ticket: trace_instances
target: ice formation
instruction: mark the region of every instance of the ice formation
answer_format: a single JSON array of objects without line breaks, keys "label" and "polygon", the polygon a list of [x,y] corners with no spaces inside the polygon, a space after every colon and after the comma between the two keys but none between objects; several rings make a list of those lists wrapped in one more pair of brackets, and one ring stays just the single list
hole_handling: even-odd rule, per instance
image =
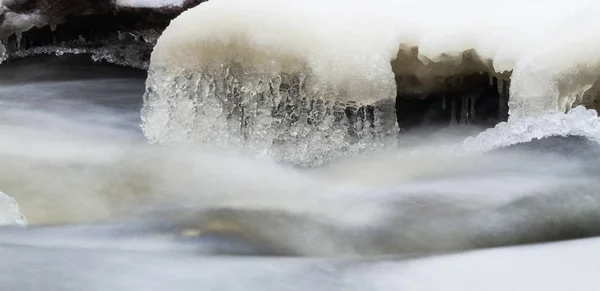
[{"label": "ice formation", "polygon": [[586,110],[583,106],[578,106],[567,113],[557,112],[550,113],[540,116],[531,116],[500,123],[495,127],[488,130],[474,137],[469,137],[458,146],[462,149],[470,151],[479,151],[483,152],[514,144],[528,142],[535,139],[539,139],[552,136],[582,136],[600,144],[600,120],[597,112],[593,109]]},{"label": "ice formation", "polygon": [[201,2],[202,0],[175,1],[171,0],[154,1],[140,0],[129,1],[101,0],[59,0],[51,1],[20,0],[0,2],[0,63],[5,60],[38,54],[47,54],[82,53],[90,55],[95,59],[138,68],[147,69],[151,51],[159,35],[172,19],[184,10]]},{"label": "ice formation", "polygon": [[27,226],[27,221],[23,214],[19,210],[17,203],[13,198],[8,196],[1,192],[0,193],[0,226]]},{"label": "ice formation", "polygon": [[[595,16],[600,12],[600,2],[590,0],[554,1],[543,4],[511,0],[499,5],[486,1],[467,0],[451,1],[365,1],[211,0],[185,12],[172,21],[159,39],[152,55],[143,114],[145,135],[153,142],[228,139],[227,144],[252,137],[263,143],[277,144],[282,140],[296,150],[303,141],[327,144],[311,150],[315,152],[355,148],[353,138],[361,140],[366,136],[376,141],[393,131],[395,120],[393,111],[389,114],[378,105],[386,102],[393,103],[398,93],[419,95],[424,92],[443,92],[466,75],[488,73],[492,83],[497,85],[501,98],[508,98],[508,84],[510,80],[510,114],[514,119],[551,111],[564,112],[580,99],[595,81],[600,71],[600,24]],[[336,139],[340,147],[330,148]],[[283,124],[284,130],[271,130]]]},{"label": "ice formation", "polygon": [[[376,2],[344,1],[342,10],[339,1],[331,1],[212,0],[186,12],[175,19],[163,34],[152,58],[155,67],[167,67],[176,74],[180,70],[191,72],[210,72],[216,64],[227,65],[237,63],[248,69],[267,74],[310,74],[315,80],[309,85],[310,89],[331,90],[336,100],[369,103],[378,100],[395,97],[396,86],[390,62],[395,59],[401,59],[395,72],[415,74],[420,79],[459,75],[463,73],[488,71],[497,75],[514,70],[516,74],[528,74],[548,62],[546,75],[538,76],[547,81],[548,74],[557,79],[578,77],[585,73],[577,70],[577,65],[586,64],[592,71],[600,58],[593,50],[600,45],[592,40],[599,32],[595,17],[600,7],[597,1],[581,0],[566,2],[552,1],[540,9],[539,4],[512,0],[491,11],[491,2],[464,0],[448,3],[441,1],[396,1],[380,0]],[[563,89],[565,94],[578,93],[576,89]],[[590,82],[582,79],[583,84],[574,87],[581,89]],[[427,67],[420,69],[416,59]],[[519,93],[526,88],[515,88],[514,92]],[[435,13],[429,7],[437,7]]]}]

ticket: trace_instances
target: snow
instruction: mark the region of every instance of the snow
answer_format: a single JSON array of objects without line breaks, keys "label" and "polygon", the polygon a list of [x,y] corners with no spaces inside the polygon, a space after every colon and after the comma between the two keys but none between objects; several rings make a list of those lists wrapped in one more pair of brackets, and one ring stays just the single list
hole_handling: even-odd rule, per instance
[{"label": "snow", "polygon": [[532,246],[494,249],[413,261],[405,265],[393,263],[384,263],[371,270],[367,276],[375,286],[371,290],[416,290],[431,291],[435,290],[468,291],[482,290],[497,291],[513,290],[517,291],[542,290],[548,291],[573,289],[580,290],[597,290],[597,275],[600,270],[600,255],[597,251],[600,246],[600,238],[591,239]]},{"label": "snow", "polygon": [[[116,252],[61,248],[29,248],[6,246],[0,247],[0,256],[11,264],[0,264],[0,281],[4,290],[17,290],[25,285],[34,290],[178,290],[197,290],[200,285],[206,290],[254,291],[289,290],[318,290],[329,291],[352,290],[378,291],[407,290],[430,291],[529,291],[533,290],[556,291],[572,290],[591,291],[597,290],[597,278],[600,271],[600,239],[592,239],[524,247],[504,248],[405,261],[401,259],[378,260],[339,260],[272,258],[209,257],[169,254],[156,255],[143,252]],[[69,280],[57,280],[56,278],[69,273]]]},{"label": "snow", "polygon": [[4,18],[2,23],[0,26],[0,36],[7,37],[14,33],[20,33],[28,30],[34,27],[41,27],[47,24],[47,18],[37,12],[29,13],[16,13],[7,10],[2,14]]},{"label": "snow", "polygon": [[27,226],[27,221],[23,214],[20,213],[18,205],[16,201],[11,197],[1,192],[0,193],[0,226]]},{"label": "snow", "polygon": [[184,5],[184,0],[117,0],[116,3],[117,6],[132,7],[154,8],[172,6],[180,7]]},{"label": "snow", "polygon": [[[536,1],[509,0],[502,3],[477,0],[444,1],[436,0],[415,1],[409,0],[398,1],[388,0],[366,1],[312,0],[301,1],[291,0],[211,0],[183,13],[173,21],[160,38],[152,56],[152,67],[167,67],[170,74],[179,75],[194,72],[214,73],[216,67],[234,62],[267,74],[287,73],[292,75],[301,72],[312,75],[311,89],[333,92],[330,98],[345,101],[352,100],[368,104],[378,100],[394,98],[396,86],[390,62],[399,54],[407,59],[394,66],[396,71],[417,73],[418,78],[424,79],[485,71],[499,74],[512,70],[511,113],[515,118],[550,111],[562,111],[593,82],[600,71],[600,21],[595,17],[600,11],[600,3],[590,0],[552,1],[542,4]],[[414,72],[414,58],[406,48],[419,47],[417,59],[427,67],[435,66],[435,70],[426,69]],[[462,56],[464,51],[474,50],[481,60],[465,61]]]}]

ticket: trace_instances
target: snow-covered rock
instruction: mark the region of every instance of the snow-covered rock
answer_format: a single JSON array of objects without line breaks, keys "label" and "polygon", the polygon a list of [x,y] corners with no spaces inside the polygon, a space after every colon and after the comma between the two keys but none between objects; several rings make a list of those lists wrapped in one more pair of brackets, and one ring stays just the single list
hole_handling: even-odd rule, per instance
[{"label": "snow-covered rock", "polygon": [[0,226],[27,226],[27,221],[24,215],[20,212],[19,207],[15,199],[1,192],[0,193]]}]

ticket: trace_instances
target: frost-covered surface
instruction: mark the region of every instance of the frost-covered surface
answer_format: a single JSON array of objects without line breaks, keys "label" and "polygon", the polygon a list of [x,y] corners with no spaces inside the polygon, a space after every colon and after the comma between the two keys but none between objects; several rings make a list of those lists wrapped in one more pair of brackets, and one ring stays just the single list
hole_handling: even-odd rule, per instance
[{"label": "frost-covered surface", "polygon": [[500,123],[495,127],[484,132],[474,137],[467,138],[461,145],[462,148],[474,151],[486,151],[515,144],[551,136],[583,136],[600,144],[600,120],[596,111],[592,109],[587,110],[581,105],[566,113],[553,112],[538,116],[526,117],[505,122]]},{"label": "frost-covered surface", "polygon": [[18,205],[16,201],[11,197],[1,192],[0,193],[0,226],[27,226],[27,221],[23,214],[20,213]]}]

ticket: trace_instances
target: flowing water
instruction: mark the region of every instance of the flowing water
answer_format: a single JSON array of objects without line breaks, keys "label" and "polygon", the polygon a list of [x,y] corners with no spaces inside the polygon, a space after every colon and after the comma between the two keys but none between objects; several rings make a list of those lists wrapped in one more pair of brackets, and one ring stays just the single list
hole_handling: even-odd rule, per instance
[{"label": "flowing water", "polygon": [[[299,168],[264,157],[247,156],[232,149],[207,145],[149,145],[139,129],[145,73],[89,61],[84,57],[31,57],[0,66],[0,190],[14,198],[30,225],[0,230],[0,290],[308,290],[506,290],[557,289],[561,284],[544,286],[545,275],[571,276],[559,266],[595,266],[593,249],[598,239],[540,247],[476,251],[463,255],[429,256],[486,248],[600,236],[599,149],[595,141],[600,139],[595,112],[577,108],[569,114],[556,113],[535,119],[504,124],[461,142],[465,137],[483,129],[454,127],[436,131],[418,144],[379,148],[313,168]],[[515,288],[493,278],[499,272],[528,281]],[[572,268],[582,286],[592,281],[593,275]],[[519,259],[519,268],[510,268],[510,258]],[[519,271],[530,270],[530,276],[519,275]],[[545,272],[533,272],[547,265]]]}]

